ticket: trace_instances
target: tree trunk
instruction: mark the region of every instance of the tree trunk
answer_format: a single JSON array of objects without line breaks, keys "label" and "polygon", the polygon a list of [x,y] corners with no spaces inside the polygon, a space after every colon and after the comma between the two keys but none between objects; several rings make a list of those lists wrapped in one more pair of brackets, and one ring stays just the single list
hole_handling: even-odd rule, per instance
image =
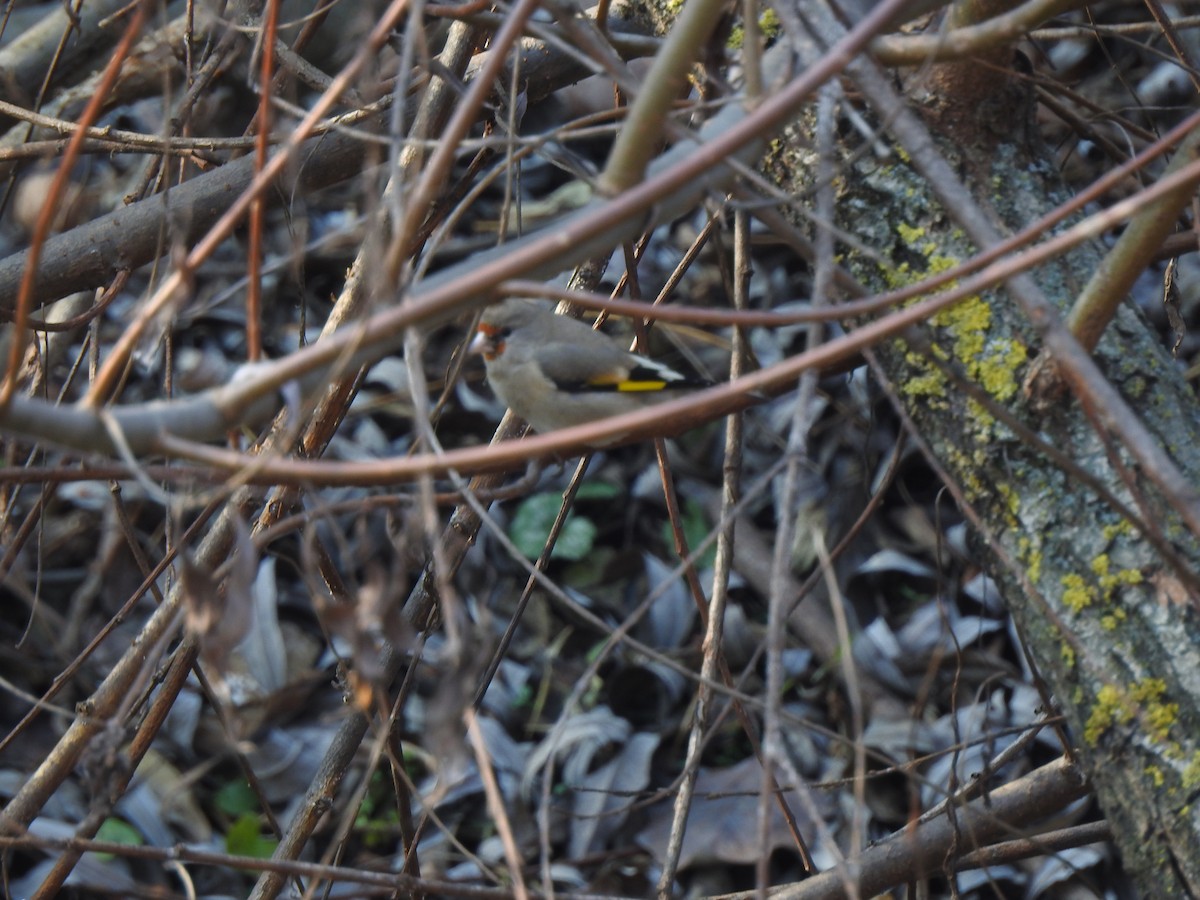
[{"label": "tree trunk", "polygon": [[[1154,471],[1146,471],[1119,441],[1096,425],[1115,411],[1090,409],[1070,395],[1043,408],[1021,386],[1043,347],[1041,336],[1011,291],[995,290],[968,298],[938,315],[919,332],[876,349],[877,366],[974,522],[982,558],[1007,601],[1031,656],[1067,720],[1070,738],[1089,771],[1127,867],[1147,897],[1200,895],[1200,809],[1192,803],[1200,780],[1200,634],[1195,607],[1199,547],[1179,510],[1192,499],[1164,496]],[[902,150],[883,160],[845,144],[837,224],[880,254],[874,259],[851,252],[841,259],[865,285],[881,292],[913,283],[957,265],[978,251],[937,197],[948,185],[933,185]],[[962,176],[973,199],[1011,234],[1038,220],[1066,198],[1053,159],[1025,124],[1031,109],[1014,102],[1020,85],[997,84],[990,104],[953,103],[956,78],[936,70],[937,94],[925,97],[924,116],[940,152]],[[1195,396],[1158,336],[1128,303],[1110,325],[1093,358],[1105,376],[1139,417],[1139,425],[1192,484],[1200,483],[1200,425]],[[1063,312],[1100,262],[1102,248],[1090,242],[1032,273],[1038,287]],[[1044,442],[1038,447],[1000,416],[1009,417]]]}]

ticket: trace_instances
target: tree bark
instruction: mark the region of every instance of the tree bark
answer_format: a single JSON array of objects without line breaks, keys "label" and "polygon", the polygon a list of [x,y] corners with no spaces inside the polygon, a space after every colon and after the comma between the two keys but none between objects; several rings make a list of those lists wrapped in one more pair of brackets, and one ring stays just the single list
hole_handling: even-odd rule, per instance
[{"label": "tree bark", "polygon": [[[1200,629],[1196,614],[1198,541],[1181,516],[1179,498],[1164,495],[1153,473],[1140,468],[1126,447],[1096,426],[1106,415],[1069,396],[1042,409],[1021,389],[1043,339],[1010,291],[998,290],[967,298],[904,340],[877,348],[878,371],[891,383],[901,410],[944,471],[975,529],[981,556],[1005,597],[1029,652],[1069,724],[1069,735],[1090,774],[1128,870],[1147,897],[1200,895],[1200,808],[1193,803],[1200,780]],[[838,225],[872,247],[874,259],[848,251],[843,261],[865,285],[880,292],[906,285],[959,264],[977,251],[938,197],[939,192],[901,150],[884,161],[845,145]],[[1032,109],[1013,102],[1018,83],[997,84],[993,97],[1007,94],[1010,106],[978,105],[974,116],[944,93],[955,89],[953,76],[933,79],[941,95],[923,97],[923,111],[938,147],[965,182],[976,203],[1010,234],[1037,220],[1066,198],[1053,160],[1025,123]],[[1192,484],[1200,483],[1200,424],[1195,396],[1157,334],[1131,305],[1124,306],[1093,355],[1103,374],[1141,418],[1139,424]],[[1033,273],[1038,288],[1064,311],[1101,259],[1101,248],[1089,243]],[[1006,420],[1010,418],[1044,442],[1038,446]]]}]

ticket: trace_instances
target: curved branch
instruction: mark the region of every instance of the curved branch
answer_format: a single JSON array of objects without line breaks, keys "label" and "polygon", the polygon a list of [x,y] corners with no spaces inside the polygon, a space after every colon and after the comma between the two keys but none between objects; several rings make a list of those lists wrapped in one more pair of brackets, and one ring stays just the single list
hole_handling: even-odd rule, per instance
[{"label": "curved branch", "polygon": [[881,35],[871,42],[869,52],[878,63],[890,66],[909,66],[920,65],[933,61],[943,61],[959,59],[990,50],[1017,40],[1050,18],[1085,5],[1081,0],[1030,0],[1018,8],[975,25],[953,29],[945,34]]},{"label": "curved branch", "polygon": [[[895,886],[940,871],[949,846],[965,844],[981,847],[1000,838],[1011,836],[1015,828],[1026,834],[1029,822],[1049,815],[1090,792],[1081,770],[1064,757],[997,789],[957,810],[954,816],[941,817],[901,830],[862,853],[856,861],[860,876],[855,886],[859,896],[873,896]],[[829,871],[814,877],[790,889],[771,894],[774,900],[815,900],[845,896],[845,885],[837,872]]]}]

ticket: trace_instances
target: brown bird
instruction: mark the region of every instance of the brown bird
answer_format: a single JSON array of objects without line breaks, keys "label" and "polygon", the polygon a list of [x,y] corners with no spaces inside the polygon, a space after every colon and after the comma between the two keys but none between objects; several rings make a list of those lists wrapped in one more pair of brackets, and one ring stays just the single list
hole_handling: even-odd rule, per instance
[{"label": "brown bird", "polygon": [[710,382],[684,376],[667,366],[625,349],[618,341],[571,317],[556,315],[545,303],[524,299],[509,299],[486,309],[469,350],[483,355],[489,381],[498,398],[539,432],[553,431],[640,409],[654,403],[676,398],[684,392],[708,386]]}]

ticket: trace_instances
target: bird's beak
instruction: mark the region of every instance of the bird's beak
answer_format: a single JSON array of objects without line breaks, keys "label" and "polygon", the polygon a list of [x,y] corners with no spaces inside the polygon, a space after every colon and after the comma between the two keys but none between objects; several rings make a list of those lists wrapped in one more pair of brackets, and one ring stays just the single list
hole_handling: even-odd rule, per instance
[{"label": "bird's beak", "polygon": [[499,333],[494,328],[481,324],[467,349],[469,353],[483,355],[486,361],[493,359],[503,351],[503,341]]}]

